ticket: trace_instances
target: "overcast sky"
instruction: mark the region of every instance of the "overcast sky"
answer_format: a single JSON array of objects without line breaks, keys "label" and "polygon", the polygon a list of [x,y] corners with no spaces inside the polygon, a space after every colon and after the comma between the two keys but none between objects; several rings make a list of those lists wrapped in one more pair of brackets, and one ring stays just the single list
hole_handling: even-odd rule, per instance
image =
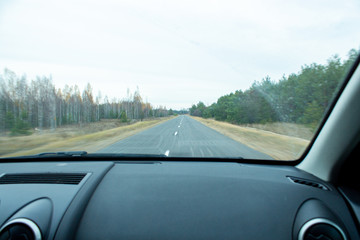
[{"label": "overcast sky", "polygon": [[128,87],[132,93],[138,85],[142,96],[155,106],[163,105],[174,109],[187,108],[200,100],[209,105],[221,96],[240,89],[244,90],[251,86],[254,80],[260,80],[268,75],[274,80],[300,70],[301,65],[315,62],[324,64],[331,55],[338,54],[344,58],[350,49],[360,47],[360,0],[300,0],[296,1],[282,0],[266,1],[218,0],[144,1],[66,0],[56,1],[0,0],[0,72],[6,67],[20,75],[26,74],[29,80],[37,75],[51,76],[56,87],[63,88],[65,84],[72,85],[77,84],[82,90],[88,82],[92,84],[95,96],[100,89],[103,96],[125,98]]}]

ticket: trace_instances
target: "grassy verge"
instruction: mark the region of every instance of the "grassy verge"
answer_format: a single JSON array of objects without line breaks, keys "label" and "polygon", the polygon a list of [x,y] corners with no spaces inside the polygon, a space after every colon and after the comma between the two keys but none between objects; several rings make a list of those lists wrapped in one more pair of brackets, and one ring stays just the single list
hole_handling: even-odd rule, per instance
[{"label": "grassy verge", "polygon": [[77,129],[73,127],[64,129],[60,129],[53,131],[44,131],[44,132],[28,136],[10,137],[0,137],[0,157],[9,157],[35,154],[43,152],[66,151],[74,151],[81,150],[90,152],[94,152],[110,145],[120,140],[130,136],[168,120],[172,118],[172,117],[158,119],[148,120],[127,125],[123,125],[108,129],[102,130],[105,127],[114,126],[114,124],[102,123],[96,123],[85,126],[81,129]]},{"label": "grassy verge", "polygon": [[310,141],[314,134],[314,132],[313,128],[311,128],[305,125],[299,124],[291,123],[273,122],[275,123],[256,124],[252,124],[240,125],[240,126],[249,128],[253,128],[271,132],[276,133],[283,135],[295,137],[305,139]]},{"label": "grassy verge", "polygon": [[[212,119],[205,119],[197,117],[191,117],[197,120],[209,127],[231,138],[236,141],[246,145],[254,149],[267,154],[277,160],[293,160],[299,158],[309,143],[309,140],[293,136],[272,132],[268,130],[272,129],[268,126],[265,130],[254,128],[256,126],[249,127],[239,126],[224,122],[216,121]],[[295,130],[300,133],[302,127]],[[293,124],[292,129],[294,129],[297,127]],[[276,125],[276,129],[280,129],[280,127]],[[286,129],[287,125],[281,128]]]}]

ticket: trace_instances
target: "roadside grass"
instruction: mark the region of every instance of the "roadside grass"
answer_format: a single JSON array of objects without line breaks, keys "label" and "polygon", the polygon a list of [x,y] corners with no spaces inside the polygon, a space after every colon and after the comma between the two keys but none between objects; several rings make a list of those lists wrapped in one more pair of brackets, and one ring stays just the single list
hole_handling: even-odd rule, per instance
[{"label": "roadside grass", "polygon": [[313,136],[315,131],[314,128],[312,128],[308,126],[300,124],[291,123],[273,122],[275,123],[255,124],[249,124],[241,125],[239,126],[258,129],[271,132],[276,133],[283,135],[301,138],[303,139],[310,140]]},{"label": "roadside grass", "polygon": [[115,121],[111,121],[89,124],[81,128],[72,126],[58,129],[53,131],[49,130],[45,130],[41,133],[37,133],[29,136],[5,137],[0,137],[0,157],[10,157],[37,154],[43,152],[70,151],[80,151],[94,152],[106,147],[120,140],[173,118],[174,117],[166,117],[166,118],[147,120],[133,123],[129,125],[119,124]]},{"label": "roadside grass", "polygon": [[[294,133],[299,133],[305,129],[305,126],[301,126],[297,127],[296,124],[292,124],[290,130],[283,131],[285,130],[279,130],[291,126],[286,123],[281,127],[281,123],[276,123],[272,127],[270,123],[266,126],[258,124],[247,127],[236,125],[211,119],[206,119],[191,116],[192,118],[221,133],[231,138],[236,141],[248,146],[256,150],[267,154],[276,160],[291,160],[298,159],[306,148],[310,140],[298,137],[299,135],[310,139],[310,135],[307,133],[303,136],[303,133],[299,134]],[[289,132],[296,136],[288,136]],[[277,131],[282,133],[282,134],[274,132],[273,131]]]}]

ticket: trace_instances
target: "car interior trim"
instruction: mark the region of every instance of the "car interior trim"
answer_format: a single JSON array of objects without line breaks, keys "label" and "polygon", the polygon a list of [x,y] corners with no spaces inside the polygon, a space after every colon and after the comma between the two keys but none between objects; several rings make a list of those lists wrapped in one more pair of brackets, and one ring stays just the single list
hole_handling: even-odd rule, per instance
[{"label": "car interior trim", "polygon": [[305,240],[305,235],[308,230],[313,226],[317,224],[327,224],[335,228],[341,235],[343,239],[343,240],[347,240],[346,234],[344,232],[338,225],[331,221],[327,219],[323,218],[316,218],[311,220],[310,220],[304,224],[301,228],[299,232],[298,240]]},{"label": "car interior trim", "polygon": [[25,225],[30,228],[34,235],[34,240],[42,240],[42,237],[41,232],[39,228],[36,223],[35,223],[29,219],[25,218],[17,218],[12,220],[11,220],[5,224],[4,225],[0,230],[0,234],[6,228],[12,225],[19,224]]}]

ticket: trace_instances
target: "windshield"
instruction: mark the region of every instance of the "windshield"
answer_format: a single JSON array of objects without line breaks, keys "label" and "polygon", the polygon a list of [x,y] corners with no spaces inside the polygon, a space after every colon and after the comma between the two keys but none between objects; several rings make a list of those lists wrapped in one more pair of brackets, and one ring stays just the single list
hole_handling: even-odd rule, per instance
[{"label": "windshield", "polygon": [[360,39],[360,4],[358,0],[340,1],[289,1],[283,0],[261,1],[215,1],[78,1],[6,0],[0,2],[0,157],[25,156],[47,152],[84,151],[91,153],[136,154],[175,157],[297,160],[308,146],[342,81],[359,53]]}]

